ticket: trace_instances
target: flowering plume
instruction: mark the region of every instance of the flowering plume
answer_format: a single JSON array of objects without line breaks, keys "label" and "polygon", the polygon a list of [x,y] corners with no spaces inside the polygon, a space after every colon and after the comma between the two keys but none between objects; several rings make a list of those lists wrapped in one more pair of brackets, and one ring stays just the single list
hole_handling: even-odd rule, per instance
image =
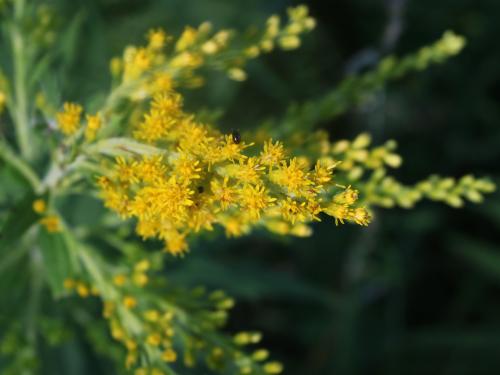
[{"label": "flowering plume", "polygon": [[335,163],[318,160],[314,162],[305,157],[290,157],[281,142],[266,141],[260,152],[253,152],[253,143],[247,143],[237,134],[223,134],[211,126],[197,122],[195,117],[184,112],[180,95],[171,91],[155,95],[149,110],[133,132],[135,139],[148,142],[157,148],[156,155],[121,157],[116,158],[113,172],[100,178],[98,182],[106,205],[124,218],[133,217],[137,219],[136,232],[144,238],[158,238],[165,241],[166,250],[173,254],[181,254],[188,249],[187,239],[191,234],[204,230],[212,230],[215,224],[222,226],[228,236],[239,236],[249,232],[253,227],[264,226],[281,234],[308,233],[304,229],[298,230],[314,220],[319,221],[321,212],[334,217],[336,222],[351,221],[365,226],[371,218],[363,207],[355,207],[357,194],[351,194],[352,199],[338,199],[347,192],[332,182]]}]

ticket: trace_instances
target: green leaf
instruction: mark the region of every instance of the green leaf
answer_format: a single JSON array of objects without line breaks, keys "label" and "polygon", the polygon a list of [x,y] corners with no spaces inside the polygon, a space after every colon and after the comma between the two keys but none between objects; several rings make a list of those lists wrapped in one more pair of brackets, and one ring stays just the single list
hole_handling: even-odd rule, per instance
[{"label": "green leaf", "polygon": [[3,256],[10,246],[12,246],[33,224],[38,219],[38,215],[33,211],[32,206],[34,200],[36,199],[34,193],[29,193],[7,214],[7,218],[0,231],[0,256]]},{"label": "green leaf", "polygon": [[75,252],[75,248],[76,244],[72,238],[65,232],[49,233],[45,228],[41,228],[39,236],[39,244],[41,248],[44,261],[45,273],[49,284],[52,290],[54,297],[58,298],[65,294],[64,284],[64,280],[73,276],[78,269],[78,264]]}]

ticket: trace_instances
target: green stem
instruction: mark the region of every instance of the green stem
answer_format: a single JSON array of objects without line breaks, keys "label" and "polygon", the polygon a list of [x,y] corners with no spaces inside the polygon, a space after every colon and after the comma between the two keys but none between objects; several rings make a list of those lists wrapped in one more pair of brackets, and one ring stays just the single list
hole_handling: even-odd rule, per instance
[{"label": "green stem", "polygon": [[28,105],[27,90],[27,65],[26,67],[27,58],[24,38],[22,34],[21,25],[23,19],[25,8],[25,0],[15,0],[14,5],[15,19],[10,31],[11,40],[13,52],[15,107],[14,105],[13,116],[17,140],[21,155],[26,159],[31,160],[33,153],[32,145],[30,141]]}]

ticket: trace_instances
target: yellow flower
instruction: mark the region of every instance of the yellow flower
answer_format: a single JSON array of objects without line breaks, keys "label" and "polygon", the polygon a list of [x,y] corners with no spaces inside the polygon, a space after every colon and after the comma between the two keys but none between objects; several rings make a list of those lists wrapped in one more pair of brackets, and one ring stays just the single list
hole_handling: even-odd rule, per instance
[{"label": "yellow flower", "polygon": [[264,166],[272,167],[281,163],[285,156],[285,152],[284,149],[283,144],[278,141],[274,143],[272,142],[272,138],[264,143],[263,150],[260,155],[260,160],[261,164],[266,165]]},{"label": "yellow flower", "polygon": [[260,350],[256,350],[252,355],[252,358],[257,361],[262,361],[266,360],[269,356],[269,351],[264,349],[258,349]]},{"label": "yellow flower", "polygon": [[279,39],[279,43],[282,49],[287,50],[291,50],[296,49],[300,47],[301,42],[300,38],[295,35],[288,35]]},{"label": "yellow flower", "polygon": [[145,49],[143,48],[139,48],[136,52],[133,59],[133,63],[137,69],[141,71],[142,72],[148,69],[151,65],[152,60],[151,62],[152,57],[150,53]]},{"label": "yellow flower", "polygon": [[185,235],[178,232],[179,231],[172,230],[161,233],[160,238],[165,239],[166,247],[166,251],[174,255],[181,255],[186,252],[188,248],[186,240]]},{"label": "yellow flower", "polygon": [[245,142],[240,142],[236,143],[231,135],[226,135],[223,137],[221,145],[218,151],[219,153],[219,160],[221,161],[225,160],[236,161],[248,158],[247,156],[242,154],[242,151],[253,144],[245,144]]},{"label": "yellow flower", "polygon": [[109,67],[111,73],[113,77],[118,77],[121,72],[123,67],[123,63],[120,57],[115,57],[110,60]]},{"label": "yellow flower", "polygon": [[7,100],[6,94],[2,91],[0,91],[0,115],[3,111]]},{"label": "yellow flower", "polygon": [[243,69],[239,68],[233,68],[229,70],[228,73],[229,78],[235,81],[241,82],[246,80],[247,79],[247,75],[245,71]]},{"label": "yellow flower", "polygon": [[182,104],[182,98],[179,94],[175,93],[161,93],[154,97],[151,103],[151,108],[153,111],[156,110],[163,116],[176,117],[180,116],[180,112]]},{"label": "yellow flower", "polygon": [[233,217],[232,218],[224,219],[221,220],[221,223],[225,228],[226,235],[229,237],[237,237],[241,236],[249,231],[249,227],[247,223],[243,220],[241,218]]},{"label": "yellow flower", "polygon": [[[185,113],[182,108],[182,99],[178,93],[170,92],[157,95],[152,99],[149,111],[145,115],[144,120],[134,132],[134,136],[140,140],[150,142],[160,150],[157,155],[129,158],[118,157],[115,161],[114,173],[109,177],[100,177],[97,182],[102,191],[105,206],[111,208],[124,218],[133,217],[137,219],[136,232],[145,239],[155,237],[165,242],[165,250],[174,255],[181,255],[188,251],[187,237],[201,230],[212,230],[215,224],[223,226],[228,236],[240,236],[261,224],[272,231],[306,237],[312,231],[305,224],[318,220],[321,212],[334,217],[338,223],[347,220],[364,226],[369,220],[361,210],[353,211],[357,192],[351,189],[335,195],[341,187],[333,183],[332,171],[337,164],[331,157],[325,156],[313,165],[312,161],[306,157],[286,158],[284,146],[279,142],[266,141],[259,155],[248,157],[244,151],[254,143],[248,144],[233,133],[223,134],[208,125],[197,122],[192,115]],[[132,277],[135,284],[141,286],[147,282],[147,276],[137,271]]]},{"label": "yellow flower", "polygon": [[268,374],[280,374],[283,370],[283,366],[281,363],[277,362],[269,362],[264,365],[264,371]]},{"label": "yellow flower", "polygon": [[344,220],[348,220],[351,216],[351,212],[348,206],[343,204],[332,203],[322,211],[326,213],[331,216],[335,218],[335,223],[338,224],[339,222],[343,224]]},{"label": "yellow flower", "polygon": [[333,201],[338,204],[345,205],[351,205],[355,203],[357,201],[358,197],[358,191],[353,189],[349,186],[343,192],[339,193],[334,196]]},{"label": "yellow flower", "polygon": [[154,51],[144,48],[127,47],[124,53],[123,61],[124,65],[123,70],[123,78],[124,82],[127,82],[135,80],[141,77],[145,71],[152,67],[154,55]]},{"label": "yellow flower", "polygon": [[212,179],[210,184],[213,197],[214,203],[219,205],[222,210],[227,210],[230,206],[236,202],[237,191],[234,187],[228,186],[229,178],[224,176],[223,182],[219,179]]},{"label": "yellow flower", "polygon": [[177,354],[176,353],[173,349],[169,348],[164,351],[162,355],[162,360],[169,363],[175,362],[177,358]]},{"label": "yellow flower", "polygon": [[209,40],[202,45],[201,48],[204,53],[208,55],[212,55],[216,53],[219,49],[219,47],[217,43],[213,40]]},{"label": "yellow flower", "polygon": [[318,161],[315,166],[314,172],[313,172],[312,176],[312,180],[319,186],[321,186],[331,181],[332,179],[332,170],[335,168],[335,164],[327,165],[325,165],[319,161]]},{"label": "yellow flower", "polygon": [[79,296],[83,298],[85,298],[89,296],[90,295],[90,291],[87,285],[86,285],[82,282],[77,282],[76,286],[76,290]]},{"label": "yellow flower", "polygon": [[40,224],[44,226],[48,232],[55,233],[61,231],[61,227],[59,218],[55,215],[47,215],[47,216],[43,218],[40,220]]},{"label": "yellow flower", "polygon": [[124,339],[125,335],[125,334],[124,330],[120,324],[116,319],[112,319],[111,322],[111,334],[114,339],[120,341]]},{"label": "yellow flower", "polygon": [[138,182],[138,178],[136,170],[137,170],[137,162],[128,163],[123,157],[117,157],[116,160],[115,170],[115,174],[119,181],[123,183],[134,183]]},{"label": "yellow flower", "polygon": [[125,366],[128,370],[129,369],[136,364],[138,357],[137,351],[131,351],[126,355]]},{"label": "yellow flower", "polygon": [[139,140],[142,140],[151,143],[163,138],[166,137],[169,131],[180,119],[180,110],[182,103],[181,97],[177,94],[165,93],[155,95],[151,105],[151,109],[149,113],[144,116],[144,120],[139,125],[134,133],[134,137]]},{"label": "yellow flower", "polygon": [[171,91],[174,86],[174,82],[171,75],[167,73],[163,72],[159,72],[154,75],[151,83],[151,87],[150,89],[152,94],[164,93],[167,92]]},{"label": "yellow flower", "polygon": [[262,170],[266,168],[259,164],[259,159],[255,157],[245,159],[240,159],[238,164],[231,164],[227,166],[224,170],[227,176],[235,178],[238,181],[243,184],[252,184],[256,185],[261,183],[260,176],[262,174]]},{"label": "yellow flower", "polygon": [[139,179],[147,183],[153,183],[165,177],[166,170],[166,166],[163,162],[163,158],[162,155],[154,155],[149,157],[145,157],[137,163],[134,171]]},{"label": "yellow flower", "polygon": [[134,269],[137,272],[144,272],[149,270],[151,266],[151,265],[149,261],[150,260],[144,259],[135,264]]},{"label": "yellow flower", "polygon": [[200,162],[185,154],[182,154],[172,163],[174,168],[172,172],[178,177],[179,182],[184,183],[188,182],[191,180],[198,179],[201,177],[199,173],[202,170],[199,166]]},{"label": "yellow flower", "polygon": [[145,319],[150,322],[156,322],[159,320],[160,316],[159,312],[156,310],[147,310],[144,314]]},{"label": "yellow flower", "polygon": [[80,124],[80,120],[83,109],[81,106],[73,103],[64,103],[63,111],[56,114],[56,119],[58,126],[62,133],[68,136],[73,134],[77,131]]},{"label": "yellow flower", "polygon": [[92,141],[95,139],[97,131],[100,129],[101,125],[101,121],[100,117],[97,113],[96,115],[87,115],[87,125],[85,129],[85,137],[87,141]]},{"label": "yellow flower", "polygon": [[188,48],[194,44],[196,40],[198,34],[197,30],[189,26],[187,26],[184,30],[177,42],[175,47],[176,51],[182,51]]},{"label": "yellow flower", "polygon": [[285,161],[280,164],[276,169],[270,172],[269,177],[272,182],[286,189],[288,192],[297,196],[306,196],[310,194],[309,187],[314,183],[309,179],[309,175],[304,167],[297,158],[293,158],[288,163]]},{"label": "yellow flower", "polygon": [[125,344],[126,348],[130,351],[132,351],[136,350],[138,346],[136,341],[132,339],[127,339],[125,342]]},{"label": "yellow flower", "polygon": [[367,226],[371,219],[370,215],[366,209],[361,207],[359,207],[354,209],[351,213],[350,219],[356,223],[360,225]]},{"label": "yellow flower", "polygon": [[122,274],[118,274],[113,277],[113,283],[117,286],[121,287],[121,286],[125,285],[125,284],[127,280],[126,276]]},{"label": "yellow flower", "polygon": [[271,206],[276,199],[268,195],[267,190],[263,185],[259,186],[245,185],[240,191],[240,203],[242,207],[246,210],[251,218],[256,219],[260,218],[261,212],[265,209]]},{"label": "yellow flower", "polygon": [[152,346],[159,346],[161,342],[161,337],[158,333],[149,334],[146,340],[147,343]]},{"label": "yellow flower", "polygon": [[281,206],[282,216],[293,224],[297,222],[303,222],[307,220],[309,216],[309,213],[306,206],[306,202],[299,202],[288,197],[287,200],[281,202]]},{"label": "yellow flower", "polygon": [[163,48],[165,45],[167,40],[167,36],[164,30],[160,29],[151,29],[148,33],[147,37],[148,39],[149,44],[148,45],[150,49],[157,50]]},{"label": "yellow flower", "polygon": [[45,212],[47,207],[46,204],[46,202],[42,199],[36,199],[33,203],[32,208],[33,206],[33,209],[36,213],[41,214]]},{"label": "yellow flower", "polygon": [[115,311],[116,306],[115,305],[113,302],[109,301],[104,301],[103,306],[103,317],[110,319],[111,317]]},{"label": "yellow flower", "polygon": [[135,273],[133,276],[133,280],[134,284],[140,287],[142,287],[146,285],[148,283],[149,279],[147,275],[143,273]]},{"label": "yellow flower", "polygon": [[122,301],[124,306],[127,308],[131,309],[137,306],[137,301],[134,297],[130,296],[125,296]]}]

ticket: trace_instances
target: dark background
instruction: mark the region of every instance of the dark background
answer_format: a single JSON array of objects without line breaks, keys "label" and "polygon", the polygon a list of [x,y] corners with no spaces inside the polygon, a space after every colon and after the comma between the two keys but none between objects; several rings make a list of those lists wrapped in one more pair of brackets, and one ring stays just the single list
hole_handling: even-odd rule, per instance
[{"label": "dark background", "polygon": [[[189,257],[174,263],[171,278],[177,282],[225,289],[238,300],[228,330],[255,329],[265,332],[264,344],[285,365],[289,375],[347,374],[497,374],[500,367],[500,196],[495,192],[480,206],[469,204],[459,210],[426,201],[410,211],[402,209],[377,210],[375,222],[366,229],[347,225],[336,228],[330,220],[316,225],[314,237],[306,239],[280,239],[261,233],[242,239],[207,238],[195,243]],[[305,37],[302,49],[290,53],[278,52],[249,63],[249,81],[239,85],[218,74],[211,74],[205,88],[195,92],[186,92],[186,105],[192,110],[226,108],[219,125],[225,129],[258,127],[266,117],[280,115],[291,102],[314,98],[335,87],[347,74],[368,70],[384,55],[409,53],[438,39],[448,28],[468,38],[464,52],[446,63],[392,82],[368,101],[328,123],[320,124],[333,138],[351,138],[364,130],[372,133],[376,143],[395,138],[405,162],[396,175],[402,182],[413,183],[433,173],[458,177],[469,172],[489,176],[500,183],[500,21],[500,0],[318,0],[306,2],[319,23],[316,31]],[[148,28],[160,26],[177,36],[185,24],[196,25],[208,19],[217,27],[244,28],[252,24],[262,24],[269,14],[282,11],[296,2],[281,0],[83,0],[61,2],[68,19],[80,13],[83,17],[78,47],[60,84],[70,100],[78,100],[105,92],[108,86],[108,61],[129,43],[140,43]]]}]

